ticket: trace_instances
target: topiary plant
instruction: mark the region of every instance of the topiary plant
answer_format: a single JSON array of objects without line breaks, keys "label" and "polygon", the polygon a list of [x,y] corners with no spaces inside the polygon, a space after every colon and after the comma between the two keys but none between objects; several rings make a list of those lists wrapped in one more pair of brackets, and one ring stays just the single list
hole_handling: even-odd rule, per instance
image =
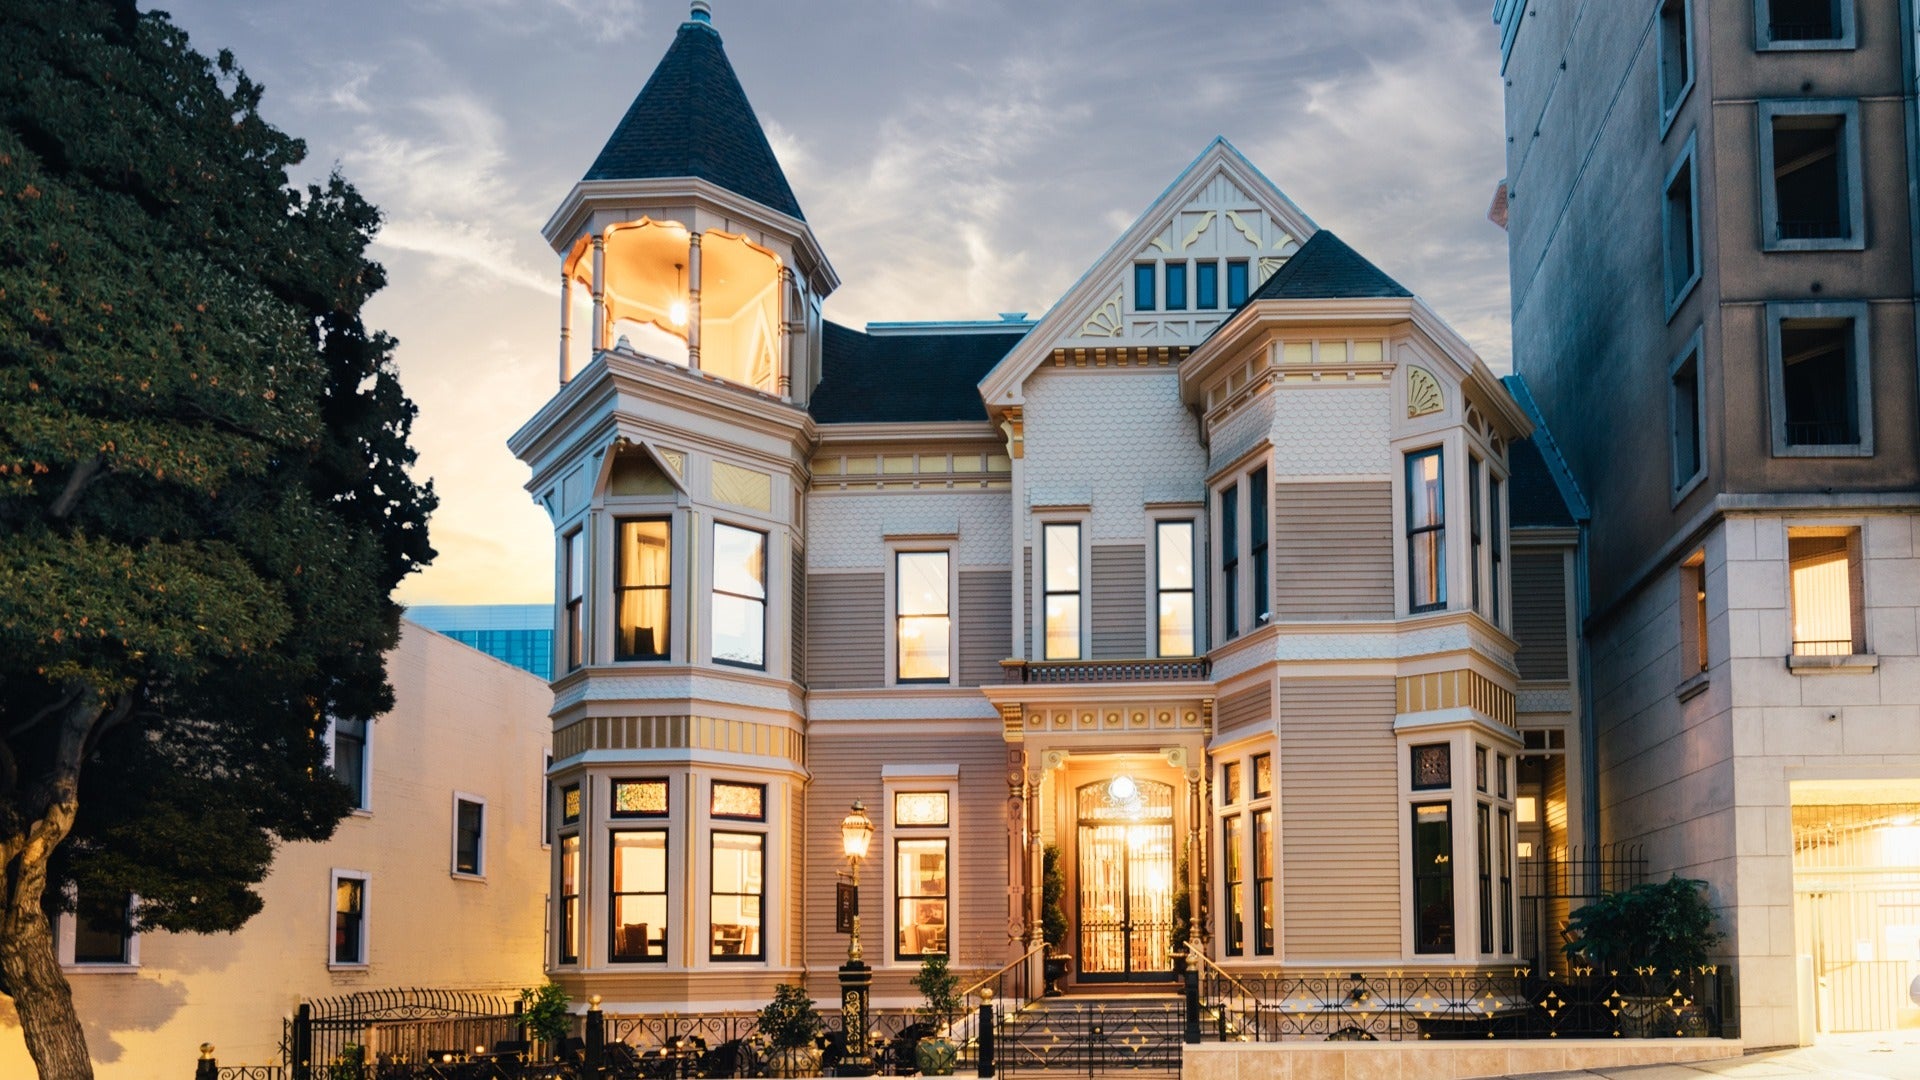
[{"label": "topiary plant", "polygon": [[1580,936],[1565,946],[1566,955],[1615,971],[1649,967],[1662,971],[1691,971],[1707,963],[1711,949],[1725,939],[1723,934],[1711,929],[1716,918],[1705,896],[1706,882],[1676,876],[1664,883],[1644,883],[1623,891],[1609,893],[1572,913],[1569,926]]},{"label": "topiary plant", "polygon": [[1066,938],[1067,923],[1064,905],[1066,886],[1060,847],[1050,844],[1043,851],[1042,908],[1042,935],[1049,952],[1057,951]]}]

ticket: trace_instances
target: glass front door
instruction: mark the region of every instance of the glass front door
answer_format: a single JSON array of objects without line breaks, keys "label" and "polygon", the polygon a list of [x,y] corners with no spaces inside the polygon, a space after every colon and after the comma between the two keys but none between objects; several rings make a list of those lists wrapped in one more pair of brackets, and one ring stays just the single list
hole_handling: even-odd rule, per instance
[{"label": "glass front door", "polygon": [[1173,786],[1122,775],[1077,789],[1078,949],[1079,980],[1086,982],[1171,980],[1174,872]]}]

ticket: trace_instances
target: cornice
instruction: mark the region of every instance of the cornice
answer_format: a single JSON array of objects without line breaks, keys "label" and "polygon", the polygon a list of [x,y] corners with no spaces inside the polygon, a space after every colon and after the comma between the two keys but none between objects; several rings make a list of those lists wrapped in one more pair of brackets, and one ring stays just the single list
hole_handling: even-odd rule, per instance
[{"label": "cornice", "polygon": [[1000,445],[1005,443],[1005,436],[989,421],[956,421],[917,423],[850,423],[818,424],[815,429],[820,448],[845,444],[854,445],[877,444],[925,445],[943,443],[985,441]]}]

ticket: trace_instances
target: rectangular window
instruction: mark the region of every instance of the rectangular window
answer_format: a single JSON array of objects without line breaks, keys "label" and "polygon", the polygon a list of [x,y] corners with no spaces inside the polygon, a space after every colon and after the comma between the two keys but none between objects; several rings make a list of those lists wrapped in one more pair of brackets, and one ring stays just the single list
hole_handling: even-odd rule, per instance
[{"label": "rectangular window", "polygon": [[617,818],[640,817],[664,817],[669,813],[669,780],[662,778],[652,779],[617,779],[612,782],[611,816]]},{"label": "rectangular window", "polygon": [[348,787],[351,794],[351,806],[355,809],[368,809],[369,786],[367,743],[369,728],[367,720],[334,718],[331,724],[332,737],[331,762],[335,777]]},{"label": "rectangular window", "polygon": [[1870,456],[1872,452],[1872,413],[1866,337],[1867,305],[1855,302],[1769,303],[1768,351],[1774,456]]},{"label": "rectangular window", "polygon": [[610,892],[611,934],[609,960],[613,962],[665,962],[668,919],[667,896],[667,831],[651,828],[647,830],[619,830],[611,833],[612,857]]},{"label": "rectangular window", "polygon": [[578,963],[580,953],[580,882],[579,869],[580,839],[577,833],[560,837],[560,886],[558,900],[559,915],[558,962],[562,964]]},{"label": "rectangular window", "polygon": [[1479,902],[1479,949],[1482,954],[1494,952],[1492,832],[1492,807],[1486,803],[1477,803],[1477,870]]},{"label": "rectangular window", "polygon": [[1446,803],[1413,805],[1412,866],[1415,916],[1414,927],[1415,951],[1420,954],[1444,954],[1454,952],[1454,902],[1450,806]]},{"label": "rectangular window", "polygon": [[1223,878],[1226,894],[1223,950],[1225,955],[1238,956],[1244,953],[1244,838],[1243,819],[1237,815],[1223,818],[1223,843],[1222,852],[1225,864]]},{"label": "rectangular window", "polygon": [[563,825],[577,823],[580,819],[582,806],[580,786],[576,783],[564,786],[560,789],[561,807],[561,820]]},{"label": "rectangular window", "polygon": [[1239,490],[1237,485],[1231,485],[1219,492],[1222,593],[1222,610],[1224,637],[1229,640],[1238,635],[1239,587],[1239,559],[1238,518]]},{"label": "rectangular window", "polygon": [[1275,952],[1272,838],[1272,809],[1260,809],[1252,813],[1254,851],[1253,858],[1257,920],[1255,926],[1254,955],[1271,955]]},{"label": "rectangular window", "polygon": [[1442,449],[1436,448],[1409,454],[1406,458],[1408,562],[1411,612],[1441,609],[1446,605],[1445,570],[1445,529]]},{"label": "rectangular window", "polygon": [[615,660],[663,660],[668,658],[671,580],[671,520],[663,518],[618,521],[616,527],[618,533],[615,608]]},{"label": "rectangular window", "polygon": [[945,955],[948,950],[948,841],[944,838],[900,840],[896,842],[896,959],[919,959],[932,955]]},{"label": "rectangular window", "polygon": [[1134,265],[1134,287],[1135,311],[1150,312],[1156,310],[1155,295],[1156,277],[1154,263],[1139,263]]},{"label": "rectangular window", "polygon": [[1677,492],[1685,488],[1701,473],[1704,466],[1703,429],[1704,410],[1700,389],[1700,336],[1697,331],[1688,347],[1670,366],[1669,374],[1671,391],[1669,400],[1673,488]]},{"label": "rectangular window", "polygon": [[1498,848],[1500,919],[1501,931],[1501,952],[1506,955],[1514,953],[1514,913],[1513,866],[1514,840],[1512,814],[1509,809],[1501,808],[1498,812],[1499,833],[1497,838]]},{"label": "rectangular window", "polygon": [[1482,532],[1481,463],[1478,457],[1470,454],[1468,458],[1468,476],[1470,544],[1470,571],[1472,609],[1480,612],[1482,595],[1481,586]]},{"label": "rectangular window", "polygon": [[1696,551],[1680,567],[1682,631],[1682,666],[1681,677],[1683,681],[1709,669],[1709,658],[1707,624],[1707,594],[1703,551]]},{"label": "rectangular window", "polygon": [[1196,262],[1195,267],[1195,305],[1197,309],[1208,310],[1218,308],[1219,304],[1218,291],[1218,263],[1209,260]]},{"label": "rectangular window", "polygon": [[77,897],[74,911],[64,917],[71,919],[73,933],[71,963],[75,965],[131,965],[134,961],[133,896],[125,893],[109,893],[102,899],[93,899],[83,893]]},{"label": "rectangular window", "polygon": [[1505,530],[1504,523],[1503,482],[1496,477],[1490,480],[1489,494],[1491,547],[1491,572],[1490,576],[1491,594],[1490,616],[1495,625],[1502,625],[1502,592]]},{"label": "rectangular window", "polygon": [[335,871],[331,889],[334,895],[332,944],[330,955],[332,965],[363,965],[367,963],[366,903],[367,881],[366,876]]},{"label": "rectangular window", "polygon": [[1697,195],[1694,180],[1695,145],[1691,136],[1679,158],[1668,174],[1663,203],[1663,263],[1667,315],[1671,315],[1700,278],[1698,215]]},{"label": "rectangular window", "polygon": [[1252,798],[1260,798],[1272,795],[1272,755],[1269,753],[1255,754],[1252,759]]},{"label": "rectangular window", "polygon": [[947,552],[902,552],[896,554],[895,594],[896,612],[896,677],[899,682],[945,683],[950,679],[950,620],[948,558]]},{"label": "rectangular window", "polygon": [[1242,797],[1242,764],[1236,760],[1222,764],[1221,791],[1222,805],[1233,805],[1239,803]]},{"label": "rectangular window", "polygon": [[1166,311],[1185,310],[1188,306],[1187,267],[1184,262],[1169,262],[1164,265],[1164,300]]},{"label": "rectangular window", "polygon": [[764,960],[763,921],[765,838],[759,834],[714,831],[711,835],[710,959],[719,960]]},{"label": "rectangular window", "polygon": [[1762,247],[1767,250],[1806,250],[1861,249],[1864,245],[1857,100],[1767,100],[1758,103],[1761,168]]},{"label": "rectangular window", "polygon": [[1755,0],[1758,29],[1756,47],[1762,51],[1779,50],[1849,49],[1855,46],[1855,34],[1852,23],[1852,0]]},{"label": "rectangular window", "polygon": [[948,793],[943,792],[897,792],[894,798],[894,825],[905,828],[937,828],[947,826],[950,822],[949,816]]},{"label": "rectangular window", "polygon": [[1414,790],[1442,790],[1451,788],[1450,745],[1445,743],[1416,745],[1410,748],[1410,763],[1411,785]]},{"label": "rectangular window", "polygon": [[767,533],[715,522],[712,610],[712,655],[715,662],[757,668],[765,667],[765,630],[767,595],[766,557]]},{"label": "rectangular window", "polygon": [[1476,790],[1485,794],[1489,789],[1488,766],[1488,754],[1485,747],[1475,747],[1474,755],[1475,763],[1475,784]]},{"label": "rectangular window", "polygon": [[1658,73],[1663,129],[1669,125],[1694,82],[1691,61],[1690,21],[1689,0],[1665,0],[1658,11]]},{"label": "rectangular window", "polygon": [[1866,654],[1859,528],[1789,528],[1788,539],[1794,656],[1845,656]]},{"label": "rectangular window", "polygon": [[566,536],[564,541],[566,554],[565,578],[566,582],[566,625],[565,629],[566,663],[568,670],[578,669],[584,662],[584,603],[586,562],[584,530],[577,529]]},{"label": "rectangular window", "polygon": [[1044,659],[1080,659],[1082,618],[1080,528],[1079,524],[1047,524],[1042,527],[1043,562]]},{"label": "rectangular window", "polygon": [[1163,657],[1190,657],[1196,654],[1195,613],[1193,567],[1194,524],[1190,521],[1161,521],[1156,527],[1157,655]]},{"label": "rectangular window", "polygon": [[765,821],[765,785],[737,783],[716,780],[712,783],[709,813],[711,817],[735,820]]},{"label": "rectangular window", "polygon": [[1250,499],[1250,558],[1253,580],[1253,624],[1259,627],[1271,621],[1270,550],[1269,535],[1270,531],[1269,508],[1271,489],[1268,484],[1268,473],[1265,466],[1254,470],[1249,476],[1248,482]]},{"label": "rectangular window", "polygon": [[484,832],[485,802],[477,797],[456,794],[454,802],[453,874],[478,877],[484,875]]},{"label": "rectangular window", "polygon": [[1227,290],[1228,306],[1236,309],[1246,302],[1249,294],[1249,263],[1245,260],[1235,260],[1227,262]]}]

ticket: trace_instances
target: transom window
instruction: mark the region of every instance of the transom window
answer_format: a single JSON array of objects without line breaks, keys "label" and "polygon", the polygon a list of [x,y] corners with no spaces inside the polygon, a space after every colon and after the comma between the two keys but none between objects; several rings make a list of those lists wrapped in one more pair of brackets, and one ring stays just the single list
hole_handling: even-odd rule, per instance
[{"label": "transom window", "polygon": [[1080,539],[1080,525],[1072,523],[1051,523],[1042,527],[1044,656],[1047,660],[1080,658],[1082,630],[1082,585]]},{"label": "transom window", "polygon": [[618,521],[615,609],[615,660],[656,660],[668,658],[671,580],[671,520],[663,518]]},{"label": "transom window", "polygon": [[669,780],[662,778],[649,779],[619,779],[612,782],[611,816],[616,817],[665,817],[669,811]]},{"label": "transom window", "polygon": [[765,785],[737,783],[716,780],[712,783],[710,816],[736,820],[765,821]]},{"label": "transom window", "polygon": [[758,668],[765,667],[765,630],[767,595],[766,561],[767,533],[716,522],[713,527],[714,543],[711,649],[715,662]]},{"label": "transom window", "polygon": [[945,552],[901,552],[896,554],[895,579],[896,639],[896,679],[901,682],[945,683],[950,680],[951,626],[949,583],[949,555]]}]

